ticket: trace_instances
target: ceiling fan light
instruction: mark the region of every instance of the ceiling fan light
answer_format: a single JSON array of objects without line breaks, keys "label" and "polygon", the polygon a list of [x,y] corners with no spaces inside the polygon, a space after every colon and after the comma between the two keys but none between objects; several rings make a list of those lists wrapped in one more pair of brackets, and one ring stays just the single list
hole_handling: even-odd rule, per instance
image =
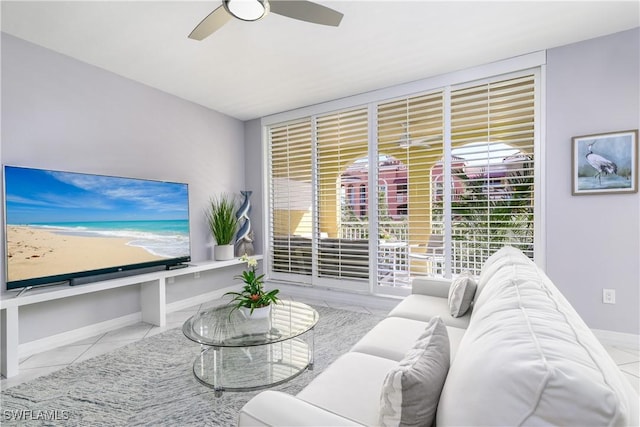
[{"label": "ceiling fan light", "polygon": [[248,21],[255,21],[260,19],[266,15],[269,10],[269,6],[267,0],[223,0],[223,4],[226,10],[233,16],[241,20]]}]

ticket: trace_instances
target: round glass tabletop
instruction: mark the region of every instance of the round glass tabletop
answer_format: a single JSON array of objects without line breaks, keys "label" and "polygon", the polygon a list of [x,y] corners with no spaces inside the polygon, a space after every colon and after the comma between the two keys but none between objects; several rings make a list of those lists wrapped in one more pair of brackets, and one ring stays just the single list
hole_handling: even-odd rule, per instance
[{"label": "round glass tabletop", "polygon": [[186,321],[183,326],[183,334],[191,340],[201,344],[216,347],[243,347],[256,346],[274,343],[291,339],[307,332],[315,326],[319,318],[317,311],[311,307],[303,303],[282,300],[275,304],[271,304],[270,314],[264,318],[256,318],[249,316],[231,306],[222,306],[198,313]]}]

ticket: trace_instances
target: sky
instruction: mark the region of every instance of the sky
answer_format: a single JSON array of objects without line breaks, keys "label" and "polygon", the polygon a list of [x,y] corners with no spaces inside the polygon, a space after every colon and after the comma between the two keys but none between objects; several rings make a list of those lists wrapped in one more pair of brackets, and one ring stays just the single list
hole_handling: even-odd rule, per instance
[{"label": "sky", "polygon": [[181,220],[188,219],[188,190],[186,184],[72,173],[5,166],[5,196],[7,224],[43,224],[86,221]]}]

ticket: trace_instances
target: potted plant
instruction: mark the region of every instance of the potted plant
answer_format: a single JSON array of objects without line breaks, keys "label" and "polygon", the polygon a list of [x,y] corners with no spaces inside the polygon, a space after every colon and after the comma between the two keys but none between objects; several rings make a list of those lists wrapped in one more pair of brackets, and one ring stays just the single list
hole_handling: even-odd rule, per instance
[{"label": "potted plant", "polygon": [[235,214],[236,212],[236,199],[232,196],[227,194],[223,194],[217,197],[215,196],[210,199],[209,207],[206,213],[209,226],[212,234],[216,242],[214,249],[214,259],[219,260],[229,260],[234,258],[234,239],[238,224],[238,219]]},{"label": "potted plant", "polygon": [[242,272],[242,274],[234,277],[242,280],[244,284],[243,288],[241,292],[228,292],[224,294],[234,296],[230,304],[236,303],[234,309],[240,309],[247,317],[252,316],[256,318],[263,317],[267,317],[270,311],[270,305],[279,301],[277,295],[280,291],[277,289],[265,292],[262,281],[265,274],[257,275],[256,271],[257,259],[248,257],[246,254],[239,259],[247,263],[248,269]]}]

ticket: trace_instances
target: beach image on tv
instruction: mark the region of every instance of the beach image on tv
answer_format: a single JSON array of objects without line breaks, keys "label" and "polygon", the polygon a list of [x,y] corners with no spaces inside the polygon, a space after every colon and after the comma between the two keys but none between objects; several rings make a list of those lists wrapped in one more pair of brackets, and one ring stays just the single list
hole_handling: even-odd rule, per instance
[{"label": "beach image on tv", "polygon": [[5,166],[5,214],[7,241],[7,282],[98,270],[190,256],[189,235],[188,188],[185,184],[53,171]]}]

